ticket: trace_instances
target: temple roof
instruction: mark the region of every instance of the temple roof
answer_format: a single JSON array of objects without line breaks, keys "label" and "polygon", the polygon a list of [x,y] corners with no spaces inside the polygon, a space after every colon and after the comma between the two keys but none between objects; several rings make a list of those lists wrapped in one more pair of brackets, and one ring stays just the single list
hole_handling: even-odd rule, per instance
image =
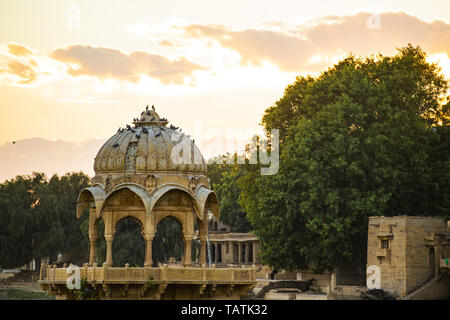
[{"label": "temple roof", "polygon": [[101,173],[127,173],[132,174],[153,172],[154,171],[183,171],[205,173],[207,172],[206,164],[202,156],[200,151],[191,139],[177,128],[173,126],[167,127],[168,122],[166,118],[160,118],[153,105],[151,109],[147,106],[145,110],[141,113],[139,118],[132,119],[134,126],[126,125],[126,128],[120,128],[99,150],[94,163],[94,170],[96,174]]}]

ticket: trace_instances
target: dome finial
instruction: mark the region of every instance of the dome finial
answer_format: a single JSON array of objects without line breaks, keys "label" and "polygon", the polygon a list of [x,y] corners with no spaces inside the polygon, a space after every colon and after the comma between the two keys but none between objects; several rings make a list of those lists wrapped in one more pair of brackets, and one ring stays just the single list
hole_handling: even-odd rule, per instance
[{"label": "dome finial", "polygon": [[143,126],[164,126],[168,123],[167,119],[158,117],[160,116],[155,112],[155,107],[153,104],[151,110],[149,110],[149,106],[147,104],[146,108],[141,114],[140,118],[137,118],[133,119],[133,123],[136,127]]}]

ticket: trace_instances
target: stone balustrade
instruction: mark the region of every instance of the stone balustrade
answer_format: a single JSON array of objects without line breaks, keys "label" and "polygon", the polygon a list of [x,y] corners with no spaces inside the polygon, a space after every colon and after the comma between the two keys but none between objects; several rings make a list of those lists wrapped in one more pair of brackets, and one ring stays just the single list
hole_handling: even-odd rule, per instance
[{"label": "stone balustrade", "polygon": [[[106,266],[100,267],[85,266],[80,268],[80,279],[86,278],[88,283],[99,283],[121,284],[130,283],[145,283],[151,279],[156,283],[215,283],[219,284],[236,283],[248,283],[256,281],[256,267],[232,268],[217,268],[173,267],[169,266],[153,267],[108,267]],[[67,268],[48,267],[45,272],[41,276],[40,283],[45,284],[58,284],[65,283],[71,274],[67,272]]]},{"label": "stone balustrade", "polygon": [[[211,268],[201,267],[184,267],[164,265],[157,267],[109,267],[106,264],[102,267],[85,265],[79,268],[80,274],[80,280],[84,280],[85,289],[91,292],[96,299],[206,299],[239,299],[241,295],[250,291],[256,284],[256,267],[230,268],[216,268],[214,264]],[[75,271],[67,272],[68,268],[58,268],[54,265],[46,268],[41,272],[39,283],[44,290],[52,294],[56,295],[57,299],[79,299],[74,291],[66,286],[67,280]]]}]

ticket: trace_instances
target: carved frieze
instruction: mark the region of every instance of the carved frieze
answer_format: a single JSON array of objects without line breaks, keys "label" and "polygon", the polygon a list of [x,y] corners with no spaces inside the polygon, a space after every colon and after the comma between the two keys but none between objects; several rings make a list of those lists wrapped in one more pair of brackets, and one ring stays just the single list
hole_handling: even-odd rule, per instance
[{"label": "carved frieze", "polygon": [[[106,179],[105,185],[105,189],[106,193],[108,193],[118,186],[122,184],[132,183],[137,184],[145,188],[149,193],[153,191],[157,186],[158,184],[158,177],[154,175],[148,175],[144,176],[138,175],[123,175],[113,179],[110,175]],[[103,184],[103,178],[99,177],[95,180]],[[93,181],[95,184],[94,178]]]}]

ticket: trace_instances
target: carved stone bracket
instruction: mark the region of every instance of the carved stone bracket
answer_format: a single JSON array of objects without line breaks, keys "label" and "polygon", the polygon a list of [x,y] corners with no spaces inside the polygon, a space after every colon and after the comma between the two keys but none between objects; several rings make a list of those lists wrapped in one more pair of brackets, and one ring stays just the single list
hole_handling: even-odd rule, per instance
[{"label": "carved stone bracket", "polygon": [[234,285],[231,285],[227,286],[226,292],[227,296],[231,296],[233,292],[234,288]]},{"label": "carved stone bracket", "polygon": [[200,286],[199,291],[199,295],[202,295],[204,292],[207,286],[208,285],[204,284]]},{"label": "carved stone bracket", "polygon": [[110,296],[111,298],[111,290],[110,286],[104,283],[102,286],[103,291],[105,292],[105,296],[109,298]]},{"label": "carved stone bracket", "polygon": [[159,301],[161,298],[161,297],[165,292],[167,288],[168,284],[166,283],[160,283],[157,290],[156,295],[156,297]]},{"label": "carved stone bracket", "polygon": [[128,294],[129,285],[127,282],[123,287],[121,294],[121,296],[125,297],[129,295]]}]

